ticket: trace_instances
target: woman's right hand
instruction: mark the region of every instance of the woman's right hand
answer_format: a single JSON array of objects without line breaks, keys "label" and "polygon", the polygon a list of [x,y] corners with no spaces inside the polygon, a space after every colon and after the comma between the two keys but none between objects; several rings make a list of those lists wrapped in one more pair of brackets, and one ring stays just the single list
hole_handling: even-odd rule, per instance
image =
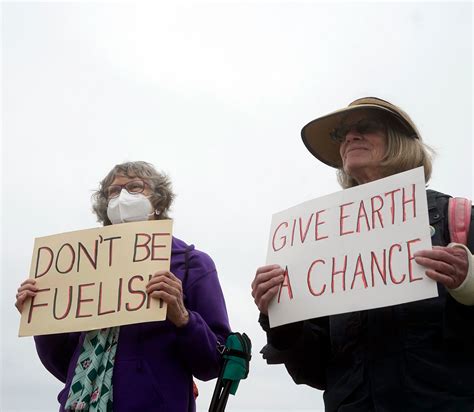
[{"label": "woman's right hand", "polygon": [[35,286],[36,282],[34,279],[27,279],[22,283],[18,289],[18,293],[16,295],[16,300],[15,305],[18,311],[21,313],[23,309],[23,306],[26,300],[35,296],[39,288]]},{"label": "woman's right hand", "polygon": [[261,313],[268,315],[268,306],[271,300],[277,295],[280,285],[284,279],[284,269],[277,265],[269,265],[258,268],[254,279],[251,285],[252,289],[252,294],[254,301]]}]

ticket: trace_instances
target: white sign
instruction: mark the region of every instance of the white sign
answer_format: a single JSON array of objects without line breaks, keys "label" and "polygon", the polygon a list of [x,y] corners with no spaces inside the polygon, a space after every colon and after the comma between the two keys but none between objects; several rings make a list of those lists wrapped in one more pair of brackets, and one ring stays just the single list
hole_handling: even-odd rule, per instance
[{"label": "white sign", "polygon": [[424,174],[422,167],[306,202],[284,211],[273,215],[266,264],[278,264],[285,269],[285,278],[276,297],[269,306],[270,327],[317,317],[399,304],[438,296],[436,282],[426,277],[424,268],[415,263],[413,255],[417,250],[432,249],[430,234]]}]

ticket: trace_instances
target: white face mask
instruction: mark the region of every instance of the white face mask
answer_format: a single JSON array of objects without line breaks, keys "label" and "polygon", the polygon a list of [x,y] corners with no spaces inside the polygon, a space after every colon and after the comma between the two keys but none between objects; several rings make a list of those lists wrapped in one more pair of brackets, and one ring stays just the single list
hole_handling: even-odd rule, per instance
[{"label": "white face mask", "polygon": [[150,216],[154,213],[152,205],[147,197],[141,193],[131,194],[123,188],[120,195],[110,200],[107,209],[107,215],[112,224],[116,224],[120,223],[142,221],[148,220]]}]

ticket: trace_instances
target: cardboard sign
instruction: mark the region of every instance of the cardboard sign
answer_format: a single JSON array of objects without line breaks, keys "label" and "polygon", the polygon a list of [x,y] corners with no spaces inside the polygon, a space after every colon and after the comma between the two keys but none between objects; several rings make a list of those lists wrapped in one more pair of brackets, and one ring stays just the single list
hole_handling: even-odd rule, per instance
[{"label": "cardboard sign", "polygon": [[22,313],[19,336],[25,336],[78,331],[85,331],[126,324],[163,320],[166,316],[166,306],[162,301],[150,297],[145,292],[147,283],[156,271],[170,269],[170,263],[172,232],[172,220],[167,220],[141,222],[120,224],[98,228],[65,233],[35,239],[34,248],[29,278],[35,279],[39,290],[34,298],[27,300]]},{"label": "cardboard sign", "polygon": [[306,202],[284,211],[273,215],[266,264],[278,264],[285,269],[285,277],[278,294],[269,307],[270,327],[317,317],[393,305],[438,296],[436,282],[424,276],[425,270],[414,261],[413,255],[417,250],[432,249],[431,243],[424,175],[422,167]]}]

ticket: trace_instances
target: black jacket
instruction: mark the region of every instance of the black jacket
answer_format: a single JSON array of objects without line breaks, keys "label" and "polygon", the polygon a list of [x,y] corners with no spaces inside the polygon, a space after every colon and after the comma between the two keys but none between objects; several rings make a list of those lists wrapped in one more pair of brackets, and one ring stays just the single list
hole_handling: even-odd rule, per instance
[{"label": "black jacket", "polygon": [[[283,363],[296,383],[308,385],[325,390],[324,401],[327,412],[410,411],[445,411],[474,412],[474,306],[465,306],[455,301],[442,285],[438,284],[439,297],[388,307],[336,315],[305,321],[270,329],[267,316],[260,315],[260,322],[267,335],[268,343],[261,351],[268,363]],[[433,245],[446,245],[450,242],[447,221],[448,196],[428,189],[427,193],[430,224],[436,229],[432,239]],[[468,243],[473,252],[474,222],[472,224]]]}]

